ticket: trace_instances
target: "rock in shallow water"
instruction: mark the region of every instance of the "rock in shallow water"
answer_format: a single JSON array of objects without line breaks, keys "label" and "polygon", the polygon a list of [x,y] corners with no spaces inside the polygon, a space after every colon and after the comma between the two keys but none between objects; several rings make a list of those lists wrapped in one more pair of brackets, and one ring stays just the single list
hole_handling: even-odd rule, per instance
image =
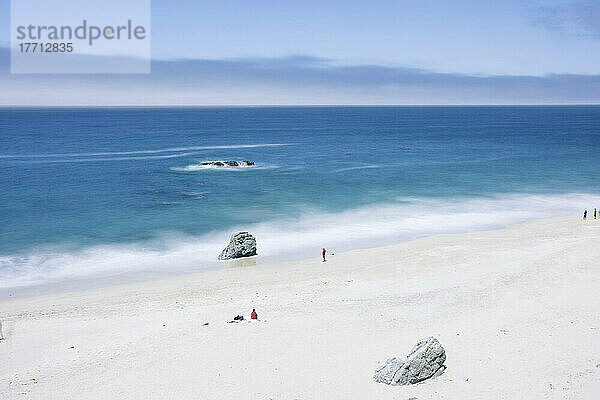
[{"label": "rock in shallow water", "polygon": [[245,166],[247,167],[256,165],[255,164],[255,163],[251,161],[247,160],[239,161],[231,160],[227,160],[229,161],[205,161],[201,163],[202,166],[206,166],[229,167],[241,167]]},{"label": "rock in shallow water", "polygon": [[445,351],[439,341],[433,337],[426,337],[415,345],[406,359],[391,358],[384,365],[375,370],[374,378],[376,382],[392,385],[407,385],[417,383],[429,378],[439,376],[445,369],[444,363],[446,359]]},{"label": "rock in shallow water", "polygon": [[253,235],[252,235],[247,232],[239,232],[232,235],[229,243],[217,258],[220,260],[225,260],[246,257],[257,255],[256,240]]}]

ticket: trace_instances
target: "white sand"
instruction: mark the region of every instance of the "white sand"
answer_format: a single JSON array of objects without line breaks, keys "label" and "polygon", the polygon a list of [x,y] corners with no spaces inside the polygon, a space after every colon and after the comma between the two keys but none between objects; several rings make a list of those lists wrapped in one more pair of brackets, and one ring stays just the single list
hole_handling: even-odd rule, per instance
[{"label": "white sand", "polygon": [[[600,222],[573,217],[529,222],[496,231],[432,237],[388,247],[337,254],[324,264],[317,259],[272,266],[253,266],[250,259],[219,271],[78,293],[42,296],[0,302],[0,313],[5,339],[0,342],[0,399],[410,399],[600,399]],[[388,357],[405,355],[418,340],[427,335],[435,335],[447,350],[446,374],[415,386],[395,387],[374,383],[373,370]],[[262,321],[231,324],[225,322],[241,312],[247,317],[254,306]]]}]

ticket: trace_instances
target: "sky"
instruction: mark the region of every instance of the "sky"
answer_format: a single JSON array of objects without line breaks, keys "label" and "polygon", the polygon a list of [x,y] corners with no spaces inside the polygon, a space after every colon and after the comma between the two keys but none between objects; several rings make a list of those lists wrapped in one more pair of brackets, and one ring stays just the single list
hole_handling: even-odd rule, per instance
[{"label": "sky", "polygon": [[254,1],[152,0],[152,74],[145,75],[11,75],[9,67],[10,0],[0,1],[0,105],[118,105],[335,104],[547,104],[600,103],[600,1],[580,0],[512,0],[498,1],[480,0],[358,1],[354,0]]}]

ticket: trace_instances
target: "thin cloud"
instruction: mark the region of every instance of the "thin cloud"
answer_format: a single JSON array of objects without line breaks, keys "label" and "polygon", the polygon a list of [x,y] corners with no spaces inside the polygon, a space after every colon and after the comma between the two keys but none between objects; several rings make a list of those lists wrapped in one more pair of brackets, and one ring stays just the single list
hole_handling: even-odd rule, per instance
[{"label": "thin cloud", "polygon": [[5,48],[0,54],[0,83],[4,89],[0,92],[0,105],[135,105],[288,104],[501,104],[600,103],[600,75],[494,76],[479,76],[433,72],[421,69],[372,65],[344,65],[334,60],[299,55],[279,58],[251,58],[220,60],[152,60],[152,74],[142,75],[9,75],[8,70],[8,52]]},{"label": "thin cloud", "polygon": [[596,1],[588,1],[584,2],[576,2],[561,6],[543,6],[538,9],[538,14],[537,23],[544,28],[551,31],[557,31],[581,37],[600,38],[600,2]]}]

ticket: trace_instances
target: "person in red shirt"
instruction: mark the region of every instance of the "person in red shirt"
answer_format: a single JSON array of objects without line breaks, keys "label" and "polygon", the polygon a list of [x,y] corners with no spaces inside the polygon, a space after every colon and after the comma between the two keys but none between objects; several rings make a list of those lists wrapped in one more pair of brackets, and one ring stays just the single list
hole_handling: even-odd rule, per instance
[{"label": "person in red shirt", "polygon": [[326,250],[327,249],[323,248],[322,251],[323,262],[327,261],[326,260]]},{"label": "person in red shirt", "polygon": [[254,308],[251,314],[251,319],[257,320],[258,318],[258,316],[255,310]]}]

